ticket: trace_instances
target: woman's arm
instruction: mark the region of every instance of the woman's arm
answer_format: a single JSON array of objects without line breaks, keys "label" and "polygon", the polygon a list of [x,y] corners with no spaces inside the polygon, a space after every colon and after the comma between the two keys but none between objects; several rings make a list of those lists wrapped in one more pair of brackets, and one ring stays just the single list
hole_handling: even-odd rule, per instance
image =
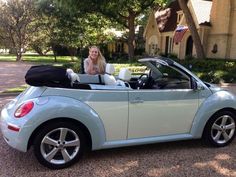
[{"label": "woman's arm", "polygon": [[96,71],[94,69],[94,64],[93,66],[92,60],[91,60],[88,58],[84,60],[84,65],[85,73],[87,74],[91,74],[92,75],[96,74]]}]

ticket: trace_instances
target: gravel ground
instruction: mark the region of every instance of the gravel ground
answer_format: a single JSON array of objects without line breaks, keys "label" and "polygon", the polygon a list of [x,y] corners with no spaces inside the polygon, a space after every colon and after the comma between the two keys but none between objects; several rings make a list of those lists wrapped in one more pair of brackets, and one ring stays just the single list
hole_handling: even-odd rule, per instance
[{"label": "gravel ground", "polygon": [[[36,176],[55,177],[66,176],[75,177],[79,176],[86,177],[121,177],[125,176],[130,177],[154,177],[158,176],[165,177],[196,177],[194,176],[203,177],[236,177],[236,139],[229,146],[222,148],[210,148],[203,145],[200,140],[186,141],[167,143],[162,143],[150,145],[112,149],[89,152],[77,163],[70,168],[59,170],[50,170],[40,165],[34,156],[32,149],[26,153],[19,152],[11,148],[4,142],[3,138],[0,138],[0,177],[32,177]],[[13,96],[8,96],[1,100],[0,105],[1,106],[10,100]],[[1,132],[0,137],[2,137]]]}]

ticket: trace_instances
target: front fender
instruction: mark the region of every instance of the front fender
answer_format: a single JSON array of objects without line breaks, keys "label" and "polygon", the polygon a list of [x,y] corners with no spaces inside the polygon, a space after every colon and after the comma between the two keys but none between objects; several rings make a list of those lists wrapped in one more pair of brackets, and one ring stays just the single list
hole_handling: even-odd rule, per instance
[{"label": "front fender", "polygon": [[231,93],[227,91],[223,91],[223,90],[214,93],[205,100],[204,101],[200,106],[195,116],[191,130],[191,134],[192,134],[194,138],[201,138],[204,128],[207,122],[212,115],[218,111],[225,108],[232,108],[236,110],[236,97]]},{"label": "front fender", "polygon": [[[37,98],[34,110],[29,121],[27,122],[28,126],[32,126],[32,130],[34,130],[43,123],[52,119],[59,118],[69,118],[74,119],[80,122],[86,126],[90,133],[92,140],[92,149],[100,149],[100,148],[104,143],[106,139],[105,131],[104,126],[98,114],[86,104],[82,102],[72,98],[59,96],[47,96],[45,97],[41,97]],[[48,100],[46,101],[39,101],[41,100]],[[40,104],[37,104],[38,101]]]}]

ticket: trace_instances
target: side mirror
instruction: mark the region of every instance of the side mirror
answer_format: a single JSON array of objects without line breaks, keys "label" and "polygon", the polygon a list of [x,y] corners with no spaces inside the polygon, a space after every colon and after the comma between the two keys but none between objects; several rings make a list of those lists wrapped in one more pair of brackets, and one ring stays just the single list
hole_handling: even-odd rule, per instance
[{"label": "side mirror", "polygon": [[204,90],[204,87],[196,81],[194,80],[193,79],[192,86],[193,90]]}]

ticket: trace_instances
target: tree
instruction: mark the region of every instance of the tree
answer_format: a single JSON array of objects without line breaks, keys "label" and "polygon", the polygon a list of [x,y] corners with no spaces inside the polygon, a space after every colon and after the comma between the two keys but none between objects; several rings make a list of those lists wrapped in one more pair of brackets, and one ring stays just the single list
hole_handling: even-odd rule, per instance
[{"label": "tree", "polygon": [[178,0],[181,10],[182,9],[185,16],[186,21],[189,28],[190,32],[192,36],[193,41],[196,49],[197,57],[197,58],[202,59],[206,58],[205,57],[205,54],[200,38],[196,27],[191,13],[187,5],[188,0]]},{"label": "tree", "polygon": [[[111,22],[105,18],[100,14],[96,12],[92,13],[86,13],[83,11],[85,7],[81,9],[75,9],[72,14],[66,9],[62,6],[60,6],[52,0],[48,1],[40,1],[37,5],[38,12],[43,16],[42,25],[40,26],[44,27],[44,33],[42,34],[47,34],[50,43],[53,50],[55,45],[66,47],[72,58],[77,52],[78,47],[81,50],[82,45],[85,46],[87,45],[104,43],[110,40],[111,36],[104,33],[106,28],[110,28]],[[86,7],[89,7],[89,3],[86,3]]]},{"label": "tree", "polygon": [[94,13],[95,12],[103,14],[105,17],[122,25],[124,29],[128,29],[128,40],[127,40],[129,51],[129,58],[133,58],[134,54],[135,32],[135,28],[137,24],[137,20],[140,15],[150,8],[157,4],[163,4],[161,3],[169,1],[167,0],[113,0],[99,0],[101,1],[93,0],[79,0],[81,1],[73,0],[66,1],[64,0],[58,0],[62,6],[63,6],[73,12],[76,8],[79,9],[84,12]]},{"label": "tree", "polygon": [[108,18],[110,18],[116,21],[121,24],[124,28],[128,30],[128,39],[127,37],[128,51],[129,59],[133,58],[134,56],[135,42],[135,28],[137,25],[138,18],[147,10],[148,10],[152,7],[158,2],[154,0],[118,0],[120,1],[114,0],[103,0],[103,3],[99,7],[98,11]]},{"label": "tree", "polygon": [[11,48],[15,52],[17,57],[15,61],[21,61],[22,55],[29,43],[33,34],[37,29],[37,28],[34,23],[37,15],[35,12],[33,0],[12,0],[10,1],[0,1],[0,28],[3,32],[4,33],[0,33],[0,39],[5,42],[4,43],[7,47]]}]

